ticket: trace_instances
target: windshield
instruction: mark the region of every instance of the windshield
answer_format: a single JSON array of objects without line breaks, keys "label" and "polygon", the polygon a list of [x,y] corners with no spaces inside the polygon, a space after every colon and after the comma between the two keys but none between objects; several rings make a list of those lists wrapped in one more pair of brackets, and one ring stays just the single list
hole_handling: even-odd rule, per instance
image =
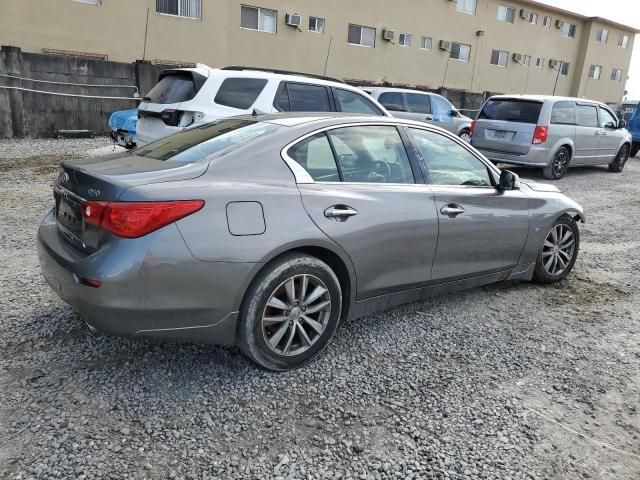
[{"label": "windshield", "polygon": [[538,120],[542,106],[542,102],[524,100],[506,99],[498,99],[496,100],[489,100],[480,113],[478,119],[484,119],[536,124]]},{"label": "windshield", "polygon": [[231,118],[188,129],[156,141],[132,151],[132,155],[158,160],[185,163],[192,163],[201,161],[214,154],[232,151],[251,142],[261,136],[286,128],[280,125],[241,118]]}]

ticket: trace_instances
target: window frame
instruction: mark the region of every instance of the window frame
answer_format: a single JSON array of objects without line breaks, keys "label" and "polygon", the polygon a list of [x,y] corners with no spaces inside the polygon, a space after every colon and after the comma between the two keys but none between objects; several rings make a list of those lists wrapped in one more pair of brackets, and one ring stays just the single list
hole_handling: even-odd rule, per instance
[{"label": "window frame", "polygon": [[89,5],[101,6],[102,4],[102,0],[72,0],[79,3],[83,3]]},{"label": "window frame", "polygon": [[596,40],[597,42],[607,44],[608,42],[609,30],[604,28],[600,28],[596,30]]},{"label": "window frame", "polygon": [[[623,71],[624,70],[615,68],[613,69],[612,70],[611,77],[610,77],[612,81],[618,82],[622,82],[623,72]],[[620,75],[620,78],[615,78],[617,77],[617,73],[621,74]]]},{"label": "window frame", "polygon": [[[496,49],[492,49],[490,60],[490,65],[497,66],[503,68],[507,68],[507,67],[509,60],[509,52]],[[495,52],[498,52],[498,60],[497,58],[498,63],[493,63],[493,57]],[[505,57],[504,64],[501,64],[500,61],[502,54],[506,54],[504,55]]]},{"label": "window frame", "polygon": [[[244,4],[241,4],[241,17],[240,28],[244,30],[265,33],[273,34],[277,34],[278,30],[278,11],[276,10]],[[253,9],[258,11],[258,28],[254,29],[254,28],[242,26],[242,9],[244,8]],[[262,10],[263,11],[275,12],[275,16],[274,31],[260,29],[260,19]]]},{"label": "window frame", "polygon": [[[565,76],[565,77],[569,76],[569,73],[570,63],[568,62],[561,61],[559,68],[560,76]],[[566,66],[566,72],[564,72],[565,68]]]},{"label": "window frame", "polygon": [[[409,33],[400,33],[398,39],[398,44],[400,47],[407,48],[411,48],[412,44],[412,40],[413,34]],[[404,38],[404,42],[400,40]],[[408,38],[408,42],[407,44],[407,40]]]},{"label": "window frame", "polygon": [[[326,19],[322,17],[313,16],[309,16],[308,23],[308,31],[314,33],[324,34],[325,33],[326,23]],[[321,30],[315,29],[311,29],[311,23],[312,19],[316,21],[315,22],[316,28],[318,24],[318,20],[322,20],[322,28]]]},{"label": "window frame", "polygon": [[[156,6],[155,11],[156,15],[160,15],[191,20],[195,20],[202,21],[202,0],[196,0],[199,4],[199,8],[200,16],[196,17],[185,15],[180,14],[180,0],[178,0],[177,4],[178,8],[178,13],[176,14],[160,12],[158,10],[158,4],[156,0]],[[78,1],[85,1],[83,0],[75,0]],[[103,0],[99,0],[101,4],[102,1]],[[83,2],[86,3],[88,2]]]},{"label": "window frame", "polygon": [[[475,16],[477,11],[477,0],[457,0],[456,3],[456,12]],[[473,5],[473,11],[470,11],[469,7],[469,3]],[[461,10],[461,4],[464,4],[462,8]]]},{"label": "window frame", "polygon": [[[595,80],[599,80],[601,78],[602,70],[602,66],[600,65],[590,65],[587,77],[588,78]],[[597,71],[597,75],[596,77],[596,73]]]},{"label": "window frame", "polygon": [[[497,19],[499,22],[506,23],[515,24],[516,13],[517,9],[514,7],[509,6],[505,5],[498,5],[498,8]],[[504,8],[505,14],[504,19],[502,19],[500,13]],[[512,12],[511,20],[509,20],[509,17],[508,12]]]},{"label": "window frame", "polygon": [[627,49],[629,44],[630,36],[627,34],[620,34],[618,42],[618,47],[625,49]]},{"label": "window frame", "polygon": [[[349,35],[347,35],[347,45],[353,45],[361,47],[370,48],[375,48],[376,44],[377,29],[375,27],[371,27],[364,25],[352,23],[348,23],[348,29],[347,33],[349,33],[349,29],[352,27],[360,27],[360,43],[353,43],[349,41]],[[365,28],[370,29],[374,31],[373,40],[373,45],[367,45],[362,43],[363,39],[363,32]]]},{"label": "window frame", "polygon": [[546,28],[551,28],[553,21],[552,17],[550,16],[544,16],[543,21],[543,27]]},{"label": "window frame", "polygon": [[[561,35],[565,38],[576,38],[577,30],[577,24],[574,24],[567,21],[564,21],[563,26],[560,30],[561,30]],[[565,27],[567,27],[566,32],[565,31]]]},{"label": "window frame", "polygon": [[[429,36],[421,36],[420,43],[420,49],[422,50],[426,50],[428,51],[433,49],[433,38]],[[427,44],[428,42],[429,47],[424,46],[422,46]]]},{"label": "window frame", "polygon": [[537,25],[539,18],[539,14],[536,12],[529,12],[528,17],[526,20],[528,24]]},{"label": "window frame", "polygon": [[543,57],[536,57],[536,62],[535,67],[540,69],[544,68],[545,64],[545,58]]},{"label": "window frame", "polygon": [[[466,44],[459,42],[452,41],[451,44],[451,50],[449,54],[449,58],[455,60],[462,62],[469,63],[470,61],[471,54],[471,50],[472,46],[468,44]],[[454,57],[452,56],[453,52],[453,47],[454,45],[458,45],[461,47],[468,47],[468,54],[467,58]],[[459,52],[459,54],[462,50],[460,47]]]}]

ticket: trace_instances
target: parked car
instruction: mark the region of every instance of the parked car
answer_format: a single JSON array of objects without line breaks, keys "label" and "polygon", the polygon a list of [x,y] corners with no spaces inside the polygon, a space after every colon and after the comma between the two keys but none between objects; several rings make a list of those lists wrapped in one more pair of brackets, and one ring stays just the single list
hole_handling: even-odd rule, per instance
[{"label": "parked car", "polygon": [[508,164],[542,167],[545,178],[556,180],[563,177],[569,167],[608,164],[611,172],[622,172],[629,157],[632,142],[630,133],[625,129],[625,122],[617,119],[615,114],[604,104],[583,99],[549,96],[523,95],[492,96],[483,106],[473,126],[471,143],[491,161]]},{"label": "parked car", "polygon": [[138,111],[138,144],[143,145],[191,126],[238,115],[295,111],[300,112],[341,112],[389,116],[388,112],[377,102],[357,88],[332,78],[274,70],[234,66],[221,69],[213,69],[203,65],[197,67],[165,71],[161,75],[158,83],[141,102]]},{"label": "parked car", "polygon": [[415,90],[383,87],[376,87],[363,89],[382,104],[393,117],[409,119],[436,125],[442,127],[466,141],[470,141],[470,134],[472,119],[463,115],[445,98],[437,94]]},{"label": "parked car", "polygon": [[130,109],[128,110],[116,111],[112,113],[109,120],[110,136],[115,143],[128,149],[134,148],[136,145],[136,126],[138,113],[138,109]]},{"label": "parked car", "polygon": [[285,370],[305,365],[327,345],[341,319],[356,318],[433,295],[510,279],[556,282],[570,274],[579,250],[578,222],[584,220],[582,208],[552,186],[520,181],[516,174],[498,169],[467,143],[443,129],[418,122],[383,116],[285,114],[236,117],[192,128],[137,149],[104,157],[63,162],[54,190],[55,206],[41,223],[38,235],[39,258],[44,276],[55,292],[84,316],[90,328],[110,334],[188,340],[238,346],[253,360],[268,369]]},{"label": "parked car", "polygon": [[635,157],[640,150],[640,103],[636,108],[634,113],[630,119],[628,123],[627,130],[631,133],[632,137],[632,146],[630,156]]}]

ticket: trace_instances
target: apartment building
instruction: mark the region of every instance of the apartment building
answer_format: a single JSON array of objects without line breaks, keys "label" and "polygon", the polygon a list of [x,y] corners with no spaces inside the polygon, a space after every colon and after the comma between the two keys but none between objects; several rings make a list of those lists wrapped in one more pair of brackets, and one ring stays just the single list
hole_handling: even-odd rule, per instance
[{"label": "apartment building", "polygon": [[0,18],[0,45],[20,46],[24,51],[82,55],[125,62],[145,59],[156,63],[189,62],[220,66],[234,64],[293,70],[342,78],[353,82],[410,86],[429,89],[443,88],[475,92],[553,94],[586,97],[617,105],[622,99],[637,29],[597,17],[589,17],[529,0],[109,0],[3,0]]}]

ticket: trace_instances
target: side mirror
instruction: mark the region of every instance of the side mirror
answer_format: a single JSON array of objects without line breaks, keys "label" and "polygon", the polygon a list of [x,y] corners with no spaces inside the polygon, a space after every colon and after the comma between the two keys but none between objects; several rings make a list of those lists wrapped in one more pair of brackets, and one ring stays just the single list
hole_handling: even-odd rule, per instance
[{"label": "side mirror", "polygon": [[458,117],[459,114],[457,110],[456,109],[452,109],[449,111],[449,115],[452,117]]},{"label": "side mirror", "polygon": [[513,190],[520,190],[520,180],[518,175],[508,170],[502,170],[501,173],[498,188],[500,191]]}]

